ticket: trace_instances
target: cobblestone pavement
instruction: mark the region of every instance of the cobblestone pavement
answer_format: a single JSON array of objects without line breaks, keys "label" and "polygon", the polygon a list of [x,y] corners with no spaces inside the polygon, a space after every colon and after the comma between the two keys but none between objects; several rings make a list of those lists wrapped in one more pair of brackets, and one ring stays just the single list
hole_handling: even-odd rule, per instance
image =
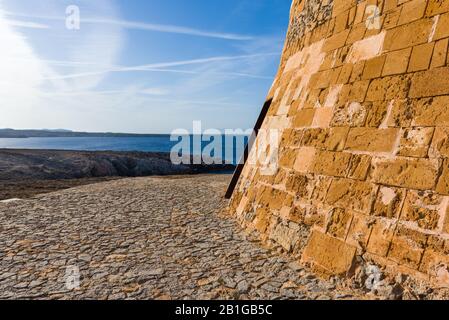
[{"label": "cobblestone pavement", "polygon": [[[342,299],[355,297],[355,293],[343,291],[333,283],[320,281],[290,258],[281,255],[275,250],[264,249],[258,242],[247,239],[231,218],[221,213],[227,203],[221,198],[229,178],[226,174],[208,176],[159,178],[140,178],[119,180],[80,187],[38,196],[32,199],[14,202],[0,203],[0,298],[87,299],[270,299],[284,298],[297,299]],[[77,277],[77,267],[80,274],[80,287],[75,289]]]}]

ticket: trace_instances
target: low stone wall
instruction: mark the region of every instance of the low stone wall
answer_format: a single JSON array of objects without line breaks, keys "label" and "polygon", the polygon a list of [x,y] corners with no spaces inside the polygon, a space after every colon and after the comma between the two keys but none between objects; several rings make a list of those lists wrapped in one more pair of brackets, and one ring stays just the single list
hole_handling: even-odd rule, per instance
[{"label": "low stone wall", "polygon": [[449,285],[449,69],[448,45],[449,41],[449,1],[435,0],[295,0],[292,5],[290,25],[278,74],[268,95],[273,101],[262,129],[278,129],[282,137],[279,144],[279,167],[274,175],[264,175],[259,164],[247,164],[230,205],[231,210],[247,229],[257,231],[264,240],[276,242],[292,253],[301,253],[302,261],[308,263],[323,275],[348,275],[360,261],[377,265],[389,272],[401,272],[445,286]]}]

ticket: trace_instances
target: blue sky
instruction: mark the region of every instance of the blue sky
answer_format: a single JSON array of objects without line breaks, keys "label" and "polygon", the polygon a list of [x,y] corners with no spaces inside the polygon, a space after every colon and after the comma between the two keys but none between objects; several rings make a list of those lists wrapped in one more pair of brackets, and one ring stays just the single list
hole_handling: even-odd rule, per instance
[{"label": "blue sky", "polygon": [[[251,128],[254,123],[277,69],[287,26],[291,1],[285,0],[82,0],[0,0],[0,128],[66,128],[74,130],[150,133],[168,133],[177,128],[191,129],[193,120],[201,120],[204,128]],[[71,5],[78,6],[80,14],[80,30],[67,29],[66,24],[66,8]]]}]

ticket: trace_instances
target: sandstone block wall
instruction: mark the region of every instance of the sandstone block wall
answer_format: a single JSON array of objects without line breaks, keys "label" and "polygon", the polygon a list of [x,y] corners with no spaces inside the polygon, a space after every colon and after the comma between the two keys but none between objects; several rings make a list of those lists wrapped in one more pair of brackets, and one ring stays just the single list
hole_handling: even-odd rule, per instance
[{"label": "sandstone block wall", "polygon": [[264,240],[277,242],[288,252],[301,253],[301,259],[323,274],[347,275],[358,256],[394,272],[403,272],[444,285],[449,284],[449,0],[294,0],[292,6],[289,29],[278,74],[267,97],[274,99],[262,128],[278,129],[282,137],[279,146],[279,167],[275,175],[263,175],[258,164],[247,164],[230,205],[231,210],[245,227],[258,232]]}]

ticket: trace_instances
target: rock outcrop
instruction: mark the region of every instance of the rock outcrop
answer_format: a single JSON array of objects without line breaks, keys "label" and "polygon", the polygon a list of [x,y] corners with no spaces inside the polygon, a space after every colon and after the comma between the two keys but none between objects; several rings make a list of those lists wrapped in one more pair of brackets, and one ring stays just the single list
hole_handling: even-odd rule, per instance
[{"label": "rock outcrop", "polygon": [[234,169],[234,165],[212,165],[200,164],[196,165],[172,164],[169,153],[125,152],[99,151],[100,152],[74,151],[32,150],[6,150],[0,150],[0,181],[11,180],[37,180],[60,179],[73,179],[99,177],[132,177],[158,175],[174,175],[185,174],[230,172]]},{"label": "rock outcrop", "polygon": [[292,5],[289,29],[278,73],[268,96],[273,101],[262,129],[279,130],[281,137],[279,144],[269,146],[279,152],[278,168],[274,175],[264,175],[259,164],[247,163],[230,205],[231,210],[246,228],[256,231],[262,239],[280,244],[286,251],[302,254],[302,260],[323,275],[335,274],[349,276],[354,275],[361,264],[379,266],[387,273],[403,273],[444,286],[449,286],[449,60],[448,52],[449,34],[449,1],[433,0],[295,0]]}]

